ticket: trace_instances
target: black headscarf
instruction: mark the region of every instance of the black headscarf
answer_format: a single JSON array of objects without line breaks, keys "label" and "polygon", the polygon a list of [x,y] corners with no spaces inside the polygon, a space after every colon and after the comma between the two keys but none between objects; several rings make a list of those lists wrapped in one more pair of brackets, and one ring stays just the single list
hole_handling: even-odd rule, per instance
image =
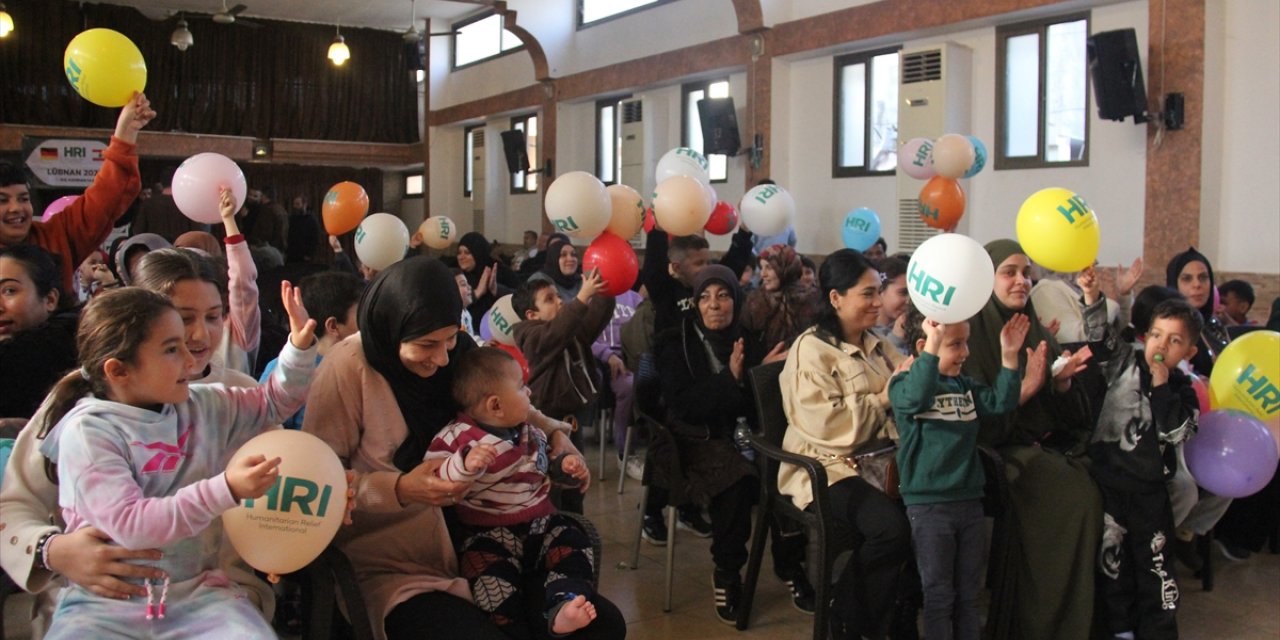
[{"label": "black headscarf", "polygon": [[399,344],[447,327],[460,325],[462,306],[455,278],[446,266],[435,258],[416,256],[400,261],[378,274],[361,296],[358,309],[358,321],[364,355],[369,364],[389,382],[409,431],[409,436],[395,453],[394,463],[405,472],[420,463],[433,436],[454,418],[458,409],[451,396],[452,364],[475,344],[472,340],[460,339],[449,353],[449,363],[427,379],[409,371],[400,360]]},{"label": "black headscarf", "polygon": [[495,262],[491,257],[492,247],[488,240],[480,233],[475,231],[464,234],[459,240],[459,245],[467,248],[474,258],[475,266],[471,271],[464,270],[464,275],[471,286],[475,287],[484,269]]},{"label": "black headscarf", "polygon": [[563,247],[571,245],[568,239],[555,238],[548,243],[546,254],[546,260],[542,267],[541,272],[551,279],[558,286],[567,290],[573,290],[580,282],[581,270],[581,259],[579,259],[578,266],[573,274],[563,274],[559,264],[560,255]]},{"label": "black headscarf", "polygon": [[[737,278],[730,269],[722,265],[715,264],[704,267],[695,275],[693,285],[693,299],[696,303],[690,311],[695,324],[703,337],[712,354],[724,365],[728,364],[735,343],[741,336],[740,319],[743,309],[743,301]],[[704,291],[713,283],[721,284],[731,292],[734,305],[732,319],[727,327],[717,330],[710,330],[704,324],[696,302]]]},{"label": "black headscarf", "polygon": [[1199,310],[1206,320],[1214,315],[1212,291],[1216,285],[1212,267],[1206,256],[1198,252],[1193,246],[1186,251],[1175,255],[1170,261],[1166,270],[1166,286],[1177,291],[1179,275],[1189,263],[1198,261],[1204,264],[1209,278],[1210,295],[1206,302]]}]

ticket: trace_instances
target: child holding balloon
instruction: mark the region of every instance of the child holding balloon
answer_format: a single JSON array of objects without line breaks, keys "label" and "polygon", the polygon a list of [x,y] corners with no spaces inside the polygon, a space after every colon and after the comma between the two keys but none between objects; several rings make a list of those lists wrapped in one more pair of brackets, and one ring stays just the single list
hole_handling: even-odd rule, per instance
[{"label": "child holding balloon", "polygon": [[[1203,323],[1200,313],[1184,300],[1175,297],[1154,305],[1141,347],[1117,340],[1108,325],[1099,357],[1108,385],[1089,451],[1092,462],[1090,470],[1101,492],[1104,512],[1104,526],[1098,560],[1105,620],[1115,638],[1177,638],[1176,612],[1179,596],[1173,561],[1174,522],[1167,482],[1177,470],[1176,446],[1196,433],[1199,403],[1189,378],[1178,367],[1196,354]],[[1090,267],[1078,277],[1086,307],[1101,303],[1097,274]]]},{"label": "child holding balloon", "polygon": [[929,319],[909,303],[903,312],[907,344],[914,359],[908,371],[889,380],[889,395],[900,438],[897,455],[900,477],[900,491],[907,510],[924,596],[924,626],[926,638],[956,638],[976,640],[982,631],[977,602],[982,583],[986,538],[981,501],[985,480],[977,446],[980,416],[1007,414],[1017,407],[1020,392],[1019,351],[1031,324],[1024,314],[1013,314],[1000,332],[1001,367],[992,388],[960,372],[968,353],[969,324],[965,321],[945,325]]},{"label": "child holding balloon", "polygon": [[[301,293],[285,281],[281,291],[292,330],[275,375],[263,386],[233,389],[219,385],[191,385],[194,360],[185,347],[183,319],[165,296],[135,287],[107,293],[87,305],[77,338],[81,367],[63,378],[51,393],[41,452],[57,464],[59,499],[68,532],[93,525],[117,544],[130,549],[160,548],[164,555],[152,565],[164,572],[163,580],[145,580],[146,606],[132,599],[109,599],[79,585],[70,586],[60,597],[47,638],[149,635],[156,638],[226,637],[275,638],[274,632],[239,588],[218,568],[221,539],[219,516],[242,500],[261,496],[278,479],[279,460],[257,456],[237,460],[222,470],[227,455],[256,434],[293,413],[305,399],[315,362],[314,327],[301,301]],[[48,535],[37,544],[36,555],[47,551]]]},{"label": "child holding balloon", "polygon": [[507,352],[488,347],[470,350],[458,361],[451,392],[464,411],[434,437],[424,459],[445,461],[438,469],[440,479],[471,484],[455,510],[459,520],[467,527],[467,537],[460,549],[462,572],[470,585],[475,604],[490,615],[497,626],[506,629],[528,628],[522,620],[526,604],[520,592],[528,572],[545,572],[545,612],[548,633],[557,638],[587,626],[597,617],[593,597],[594,565],[591,540],[574,519],[558,514],[550,499],[550,479],[560,475],[585,491],[590,475],[583,457],[571,453],[549,461],[546,436],[527,422],[531,402],[519,363]]}]

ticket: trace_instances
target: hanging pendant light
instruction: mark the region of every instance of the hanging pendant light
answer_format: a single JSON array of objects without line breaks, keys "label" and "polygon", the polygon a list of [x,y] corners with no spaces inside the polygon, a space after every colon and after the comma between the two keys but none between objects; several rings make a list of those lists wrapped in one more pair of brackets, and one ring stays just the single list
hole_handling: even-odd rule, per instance
[{"label": "hanging pendant light", "polygon": [[184,52],[195,42],[192,34],[188,28],[188,24],[185,20],[180,18],[175,29],[171,34],[170,43],[180,51]]},{"label": "hanging pendant light", "polygon": [[4,3],[0,2],[0,38],[6,37],[15,30],[15,26],[12,17],[7,11]]},{"label": "hanging pendant light", "polygon": [[343,36],[341,36],[339,28],[335,25],[335,31],[336,35],[334,41],[329,47],[327,56],[335,66],[342,66],[351,56],[349,48],[345,43]]}]

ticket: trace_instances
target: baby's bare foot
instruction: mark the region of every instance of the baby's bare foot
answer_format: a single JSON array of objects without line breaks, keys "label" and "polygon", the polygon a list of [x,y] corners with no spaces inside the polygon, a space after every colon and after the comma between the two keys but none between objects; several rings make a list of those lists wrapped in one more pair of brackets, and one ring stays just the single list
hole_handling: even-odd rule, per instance
[{"label": "baby's bare foot", "polygon": [[585,627],[595,619],[597,615],[594,605],[586,600],[585,596],[579,595],[565,603],[558,611],[552,626],[553,634],[564,635]]}]

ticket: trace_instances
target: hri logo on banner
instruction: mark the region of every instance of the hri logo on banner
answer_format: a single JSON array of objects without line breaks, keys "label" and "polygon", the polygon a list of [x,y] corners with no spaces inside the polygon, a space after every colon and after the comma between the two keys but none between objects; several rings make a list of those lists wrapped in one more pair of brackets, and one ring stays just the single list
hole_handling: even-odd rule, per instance
[{"label": "hri logo on banner", "polygon": [[24,147],[29,147],[26,159],[27,166],[36,179],[49,186],[60,187],[89,187],[102,166],[107,143],[99,140],[81,139],[33,139],[29,138],[24,140]]}]

